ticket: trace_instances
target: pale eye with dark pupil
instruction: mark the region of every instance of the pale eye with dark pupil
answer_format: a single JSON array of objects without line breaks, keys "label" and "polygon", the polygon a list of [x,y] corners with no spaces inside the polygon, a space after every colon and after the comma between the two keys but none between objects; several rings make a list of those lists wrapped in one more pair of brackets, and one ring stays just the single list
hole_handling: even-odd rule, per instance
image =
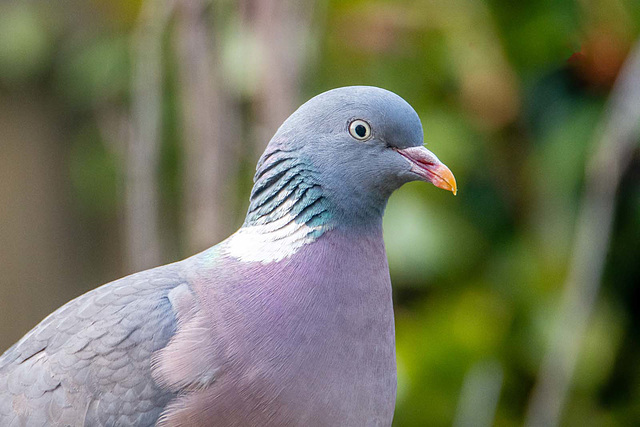
[{"label": "pale eye with dark pupil", "polygon": [[371,137],[371,130],[370,126],[366,121],[359,119],[352,121],[349,125],[349,132],[354,139],[361,140],[366,140]]}]

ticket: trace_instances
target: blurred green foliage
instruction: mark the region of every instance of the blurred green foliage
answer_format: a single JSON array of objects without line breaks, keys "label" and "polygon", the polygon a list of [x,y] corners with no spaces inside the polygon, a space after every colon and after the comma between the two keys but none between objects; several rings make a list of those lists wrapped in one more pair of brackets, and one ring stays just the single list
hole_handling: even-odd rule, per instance
[{"label": "blurred green foliage", "polygon": [[[640,31],[640,3],[635,0],[523,1],[492,0],[471,2],[461,0],[349,1],[317,2],[319,33],[313,41],[314,56],[305,70],[301,101],[329,88],[354,84],[377,85],[394,91],[409,101],[422,117],[427,144],[455,173],[460,191],[457,197],[421,184],[408,185],[392,197],[385,218],[385,234],[395,294],[399,389],[395,424],[399,426],[450,425],[456,416],[462,388],[471,369],[496,360],[502,370],[495,425],[520,425],[552,326],[565,276],[585,167],[608,92],[626,54]],[[78,216],[112,225],[122,205],[123,158],[117,154],[127,134],[114,132],[110,120],[126,111],[130,100],[131,56],[130,43],[140,3],[96,1],[0,3],[0,96],[40,98],[56,109],[63,135],[68,135],[68,179]],[[640,163],[637,157],[622,183],[613,240],[603,288],[581,354],[564,419],[566,425],[636,425],[640,423],[640,261]],[[161,180],[168,233],[177,236],[181,187],[180,120],[172,55],[168,55],[164,112]],[[252,91],[252,73],[239,69],[253,62],[242,59],[242,52],[252,52],[249,42],[230,25],[224,27],[219,45],[227,79],[243,98]],[[246,200],[250,184],[245,173],[236,183],[238,198]],[[232,22],[230,2],[225,3],[219,22]]]}]

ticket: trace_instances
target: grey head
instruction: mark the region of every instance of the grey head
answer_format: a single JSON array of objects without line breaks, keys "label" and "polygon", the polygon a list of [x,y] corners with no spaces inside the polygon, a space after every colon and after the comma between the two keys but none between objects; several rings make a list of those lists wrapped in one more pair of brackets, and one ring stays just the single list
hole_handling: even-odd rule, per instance
[{"label": "grey head", "polygon": [[450,170],[423,146],[423,132],[421,122],[415,110],[403,99],[394,93],[377,87],[354,86],[329,90],[307,101],[284,122],[274,135],[258,164],[250,206],[245,225],[262,224],[279,218],[286,212],[291,212],[298,222],[309,222],[313,225],[357,226],[380,221],[390,194],[406,182],[422,180],[456,193],[455,180]]}]

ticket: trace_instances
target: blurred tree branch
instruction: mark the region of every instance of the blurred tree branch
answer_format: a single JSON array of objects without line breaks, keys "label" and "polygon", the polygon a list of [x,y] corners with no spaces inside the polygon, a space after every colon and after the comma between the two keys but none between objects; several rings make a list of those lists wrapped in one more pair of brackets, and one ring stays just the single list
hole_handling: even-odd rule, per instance
[{"label": "blurred tree branch", "polygon": [[640,126],[640,42],[638,42],[628,58],[613,89],[604,120],[599,133],[594,155],[587,165],[585,191],[578,216],[571,262],[554,335],[542,363],[538,379],[532,394],[526,418],[526,426],[557,426],[560,420],[582,344],[599,291],[611,236],[617,189],[623,174],[637,145]]},{"label": "blurred tree branch", "polygon": [[177,24],[177,42],[179,81],[182,103],[185,161],[184,177],[185,201],[185,225],[189,251],[199,251],[216,243],[229,232],[234,215],[230,192],[233,188],[229,183],[233,183],[238,167],[238,160],[233,149],[237,139],[237,109],[229,95],[221,85],[222,78],[216,63],[214,33],[210,16],[211,2],[204,0],[185,0],[180,2]]},{"label": "blurred tree branch", "polygon": [[253,32],[253,36],[257,43],[260,55],[258,79],[258,92],[255,99],[256,114],[258,123],[261,128],[258,137],[257,151],[261,153],[273,133],[297,106],[301,79],[300,75],[307,56],[308,41],[315,2],[299,2],[291,0],[282,1],[276,0],[244,0],[242,12],[248,29]]},{"label": "blurred tree branch", "polygon": [[158,167],[162,125],[161,120],[162,94],[162,36],[173,8],[173,0],[144,1],[137,28],[134,33],[132,59],[133,65],[132,112],[131,135],[126,158],[126,195],[125,222],[126,249],[128,269],[134,271],[151,267],[161,262],[161,241],[159,235],[159,216]]}]

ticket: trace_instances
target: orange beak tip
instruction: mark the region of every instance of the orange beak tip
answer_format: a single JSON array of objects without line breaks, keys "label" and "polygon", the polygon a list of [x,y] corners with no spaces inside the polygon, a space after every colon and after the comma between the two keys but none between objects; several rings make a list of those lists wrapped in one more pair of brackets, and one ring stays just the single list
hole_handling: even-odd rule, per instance
[{"label": "orange beak tip", "polygon": [[434,167],[433,167],[431,171],[433,175],[433,183],[438,187],[452,192],[454,196],[457,195],[457,184],[454,175],[448,167],[441,163]]}]

